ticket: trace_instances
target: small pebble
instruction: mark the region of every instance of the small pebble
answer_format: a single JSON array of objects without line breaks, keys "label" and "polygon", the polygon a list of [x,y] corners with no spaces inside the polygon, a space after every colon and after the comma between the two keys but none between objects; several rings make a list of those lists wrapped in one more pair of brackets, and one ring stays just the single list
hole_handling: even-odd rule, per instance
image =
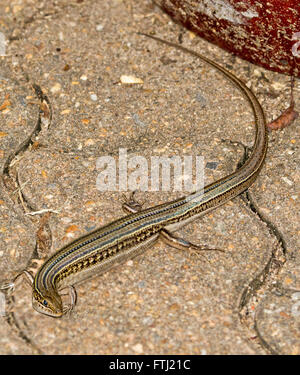
[{"label": "small pebble", "polygon": [[218,162],[207,162],[205,167],[209,169],[214,170],[217,168],[218,164]]},{"label": "small pebble", "polygon": [[84,146],[90,146],[95,144],[95,141],[92,139],[87,139],[84,144],[86,145]]},{"label": "small pebble", "polygon": [[104,27],[102,24],[98,24],[96,27],[97,32],[98,31],[102,31]]},{"label": "small pebble", "polygon": [[295,301],[298,300],[300,300],[300,292],[296,292],[291,295],[291,299]]},{"label": "small pebble", "polygon": [[200,103],[202,108],[206,106],[207,102],[204,96],[199,93],[197,93],[195,98],[197,102],[199,102]]},{"label": "small pebble", "polygon": [[283,175],[282,180],[283,180],[290,186],[294,185],[293,184],[293,181],[292,181],[286,177],[284,176]]},{"label": "small pebble", "polygon": [[133,114],[132,117],[136,125],[137,125],[141,127],[145,127],[146,125],[143,121],[142,122],[137,114]]},{"label": "small pebble", "polygon": [[143,353],[143,348],[142,344],[139,343],[135,345],[131,348],[135,351],[135,352],[139,354]]},{"label": "small pebble", "polygon": [[58,83],[57,83],[50,89],[51,93],[54,93],[52,94],[59,92],[61,89],[61,85]]},{"label": "small pebble", "polygon": [[124,84],[142,84],[143,82],[143,80],[137,77],[129,75],[122,75],[120,78],[121,83]]},{"label": "small pebble", "polygon": [[73,220],[69,217],[62,217],[61,220],[64,224],[67,224],[71,222]]}]

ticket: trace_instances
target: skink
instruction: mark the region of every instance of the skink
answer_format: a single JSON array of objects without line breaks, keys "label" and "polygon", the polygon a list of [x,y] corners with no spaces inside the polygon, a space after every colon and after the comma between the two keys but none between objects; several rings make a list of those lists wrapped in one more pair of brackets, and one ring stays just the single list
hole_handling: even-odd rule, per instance
[{"label": "skink", "polygon": [[[138,255],[147,247],[160,238],[177,247],[190,248],[197,248],[197,246],[175,237],[171,231],[176,230],[191,221],[205,214],[235,197],[249,187],[256,178],[263,164],[267,149],[267,135],[263,111],[257,99],[250,89],[237,77],[213,61],[197,53],[179,45],[169,42],[148,34],[141,34],[173,47],[199,58],[225,75],[226,78],[239,88],[250,104],[254,113],[256,130],[255,140],[251,156],[241,168],[227,176],[207,186],[203,190],[170,202],[145,209],[133,212],[126,216],[108,224],[80,238],[65,246],[51,256],[40,268],[32,279],[33,291],[32,301],[34,309],[39,312],[54,317],[60,317],[71,308],[75,300],[73,285],[106,271],[112,267]],[[62,298],[60,294],[61,290],[68,287],[72,302],[70,307],[63,306]]]}]

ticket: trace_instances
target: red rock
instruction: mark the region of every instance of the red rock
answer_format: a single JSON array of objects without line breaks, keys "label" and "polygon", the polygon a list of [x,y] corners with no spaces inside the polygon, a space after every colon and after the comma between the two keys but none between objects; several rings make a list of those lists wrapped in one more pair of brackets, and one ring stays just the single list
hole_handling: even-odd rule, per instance
[{"label": "red rock", "polygon": [[157,4],[169,14],[173,19],[207,40],[242,58],[271,70],[300,77],[300,0],[203,0],[199,1],[191,0],[156,0]]}]

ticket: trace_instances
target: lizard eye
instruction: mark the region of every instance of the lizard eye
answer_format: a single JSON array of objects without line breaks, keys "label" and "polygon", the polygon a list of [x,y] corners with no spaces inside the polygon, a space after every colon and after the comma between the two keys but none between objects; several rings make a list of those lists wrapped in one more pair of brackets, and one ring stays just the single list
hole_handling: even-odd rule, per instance
[{"label": "lizard eye", "polygon": [[44,301],[42,302],[44,306],[48,307],[46,306],[48,306],[48,302],[46,300],[42,300]]}]

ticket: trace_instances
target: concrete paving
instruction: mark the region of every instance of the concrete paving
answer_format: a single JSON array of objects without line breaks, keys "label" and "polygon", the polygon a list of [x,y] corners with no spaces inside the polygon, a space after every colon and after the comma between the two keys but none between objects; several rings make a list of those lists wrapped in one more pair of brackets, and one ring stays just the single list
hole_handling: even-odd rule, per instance
[{"label": "concrete paving", "polygon": [[[96,182],[100,172],[96,163],[100,156],[113,156],[117,161],[120,149],[127,149],[128,158],[137,155],[145,157],[149,164],[152,156],[204,156],[205,183],[210,183],[233,171],[243,155],[243,145],[251,147],[254,133],[253,117],[248,104],[223,76],[195,58],[136,34],[137,31],[153,32],[161,38],[178,42],[213,59],[237,75],[253,89],[262,105],[269,122],[289,106],[289,78],[263,69],[236,58],[190,33],[174,23],[149,1],[51,1],[3,0],[0,4],[0,30],[7,40],[5,56],[0,57],[0,156],[1,172],[0,205],[0,282],[9,281],[36,257],[48,256],[73,239],[122,216],[122,191],[98,191]],[[77,287],[78,301],[72,314],[56,320],[35,312],[31,305],[31,289],[24,281],[17,284],[13,297],[5,298],[1,291],[0,354],[300,354],[299,323],[300,319],[299,188],[299,117],[289,128],[269,134],[269,148],[266,162],[257,180],[246,195],[239,197],[182,229],[179,235],[193,242],[225,250],[225,252],[208,252],[202,257],[171,248],[159,241],[141,255]],[[137,197],[147,207],[180,197],[183,192],[137,192]],[[295,94],[296,108],[300,106],[299,81],[296,81]],[[122,76],[132,76],[140,83],[124,84]],[[28,214],[40,210],[51,210],[51,216]]]}]

